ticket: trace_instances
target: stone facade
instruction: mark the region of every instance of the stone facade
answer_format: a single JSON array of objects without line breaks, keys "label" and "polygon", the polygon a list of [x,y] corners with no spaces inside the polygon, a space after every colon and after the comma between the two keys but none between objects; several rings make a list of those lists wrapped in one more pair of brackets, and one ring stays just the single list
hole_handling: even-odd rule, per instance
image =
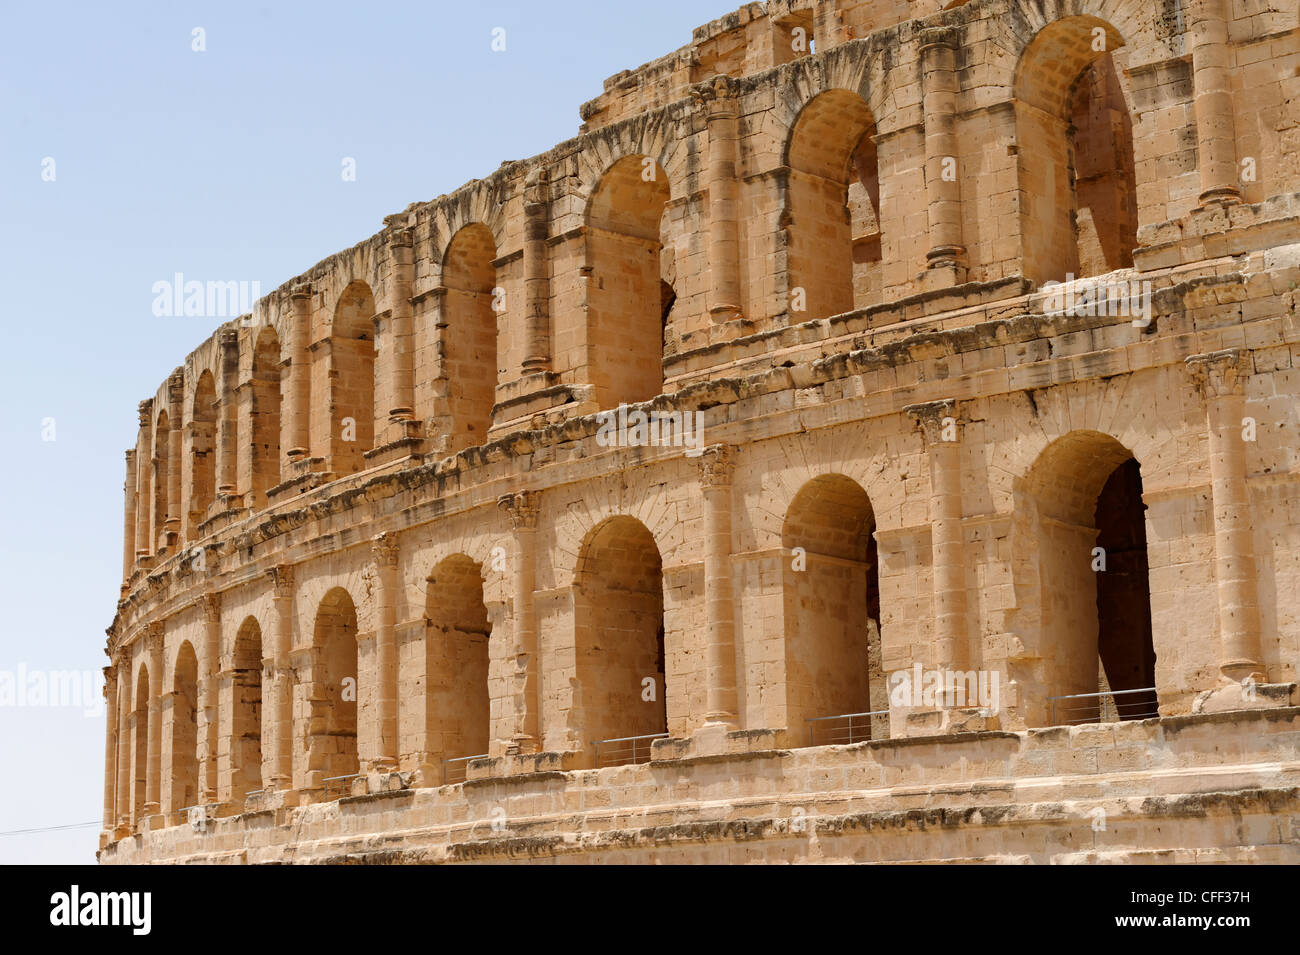
[{"label": "stone facade", "polygon": [[[383,231],[286,283],[196,349],[140,408],[137,446],[127,451],[122,596],[109,633],[102,861],[1300,861],[1300,85],[1300,5],[1294,0],[771,0],[696,29],[688,47],[607,80],[575,139],[385,219]],[[916,692],[934,675],[959,675],[964,692]]]}]

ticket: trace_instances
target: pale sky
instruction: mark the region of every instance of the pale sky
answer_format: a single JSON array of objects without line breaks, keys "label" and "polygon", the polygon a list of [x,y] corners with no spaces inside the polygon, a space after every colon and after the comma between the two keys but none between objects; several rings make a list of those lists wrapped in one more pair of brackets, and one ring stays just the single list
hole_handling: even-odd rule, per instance
[{"label": "pale sky", "polygon": [[[0,597],[7,612],[0,630],[0,832],[0,862],[92,863],[103,805],[104,715],[97,683],[88,707],[80,692],[65,706],[35,706],[12,688],[55,672],[99,673],[121,580],[124,451],[136,441],[136,408],[218,323],[217,319],[154,317],[152,285],[181,271],[188,280],[260,282],[264,292],[381,229],[382,218],[577,135],[579,104],[600,94],[604,78],[687,45],[693,28],[741,6],[739,0],[538,2],[223,3],[5,3],[0,43],[0,256],[7,349],[0,379],[1,499]],[[356,159],[356,181],[346,183],[339,174],[344,156]],[[82,828],[17,835],[15,830],[93,823]],[[505,52],[490,49],[495,27],[505,28]],[[193,51],[195,28],[202,29],[205,51]]]}]

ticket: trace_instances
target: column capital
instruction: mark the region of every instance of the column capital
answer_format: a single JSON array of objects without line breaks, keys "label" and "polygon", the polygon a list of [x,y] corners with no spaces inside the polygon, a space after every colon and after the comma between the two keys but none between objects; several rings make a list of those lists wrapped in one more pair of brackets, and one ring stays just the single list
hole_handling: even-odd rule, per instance
[{"label": "column capital", "polygon": [[292,597],[293,593],[294,579],[293,567],[289,565],[280,565],[267,570],[267,576],[271,578],[275,599],[284,599]]},{"label": "column capital", "polygon": [[238,348],[238,331],[232,327],[222,327],[218,333],[218,340],[220,347],[224,349]]},{"label": "column capital", "polygon": [[374,537],[371,542],[372,555],[375,563],[381,567],[396,567],[400,551],[400,545],[396,534],[389,532],[384,532]]},{"label": "column capital", "polygon": [[394,228],[389,234],[389,245],[393,248],[413,248],[414,230],[409,227]]},{"label": "column capital", "polygon": [[1236,348],[1190,356],[1184,360],[1199,393],[1206,399],[1238,395],[1244,393],[1244,378],[1250,374],[1249,351],[1245,349]]},{"label": "column capital", "polygon": [[294,300],[308,299],[312,295],[313,289],[311,283],[307,282],[302,282],[291,287],[289,294],[290,298]]},{"label": "column capital", "polygon": [[195,602],[202,612],[205,622],[210,623],[219,623],[221,615],[222,594],[216,591],[199,595]]},{"label": "column capital", "polygon": [[709,116],[734,114],[737,108],[737,83],[728,75],[718,75],[707,81],[697,84],[691,88],[691,96],[696,105],[703,108]]},{"label": "column capital", "polygon": [[700,479],[703,488],[730,487],[736,464],[736,449],[730,444],[715,444],[704,449],[699,459]]},{"label": "column capital", "polygon": [[160,622],[152,622],[145,625],[140,641],[143,650],[150,655],[161,655],[164,641],[164,625]]},{"label": "column capital", "polygon": [[141,428],[147,428],[151,426],[152,422],[152,411],[154,399],[150,398],[139,402],[138,407],[138,420]]},{"label": "column capital", "polygon": [[914,419],[916,426],[923,433],[927,446],[943,441],[950,443],[955,442],[960,434],[960,411],[957,400],[952,398],[906,406],[903,410]]},{"label": "column capital", "polygon": [[960,43],[959,32],[955,27],[940,25],[924,28],[920,32],[920,49],[923,54],[931,48],[940,47],[956,50]]},{"label": "column capital", "polygon": [[541,211],[549,202],[549,171],[544,167],[539,167],[530,171],[525,179],[523,187],[523,196],[526,213],[535,214]]},{"label": "column capital", "polygon": [[506,513],[513,530],[535,529],[540,509],[540,495],[537,491],[526,490],[515,493],[503,495],[498,499],[498,507]]}]

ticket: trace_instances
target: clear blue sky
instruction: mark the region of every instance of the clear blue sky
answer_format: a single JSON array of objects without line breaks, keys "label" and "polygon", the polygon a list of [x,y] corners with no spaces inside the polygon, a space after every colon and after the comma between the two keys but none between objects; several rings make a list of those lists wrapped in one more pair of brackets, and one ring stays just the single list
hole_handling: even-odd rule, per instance
[{"label": "clear blue sky", "polygon": [[[124,451],[136,441],[136,408],[218,323],[212,319],[154,317],[152,284],[180,272],[201,280],[257,280],[264,292],[382,228],[382,218],[576,135],[579,104],[599,94],[603,78],[688,44],[692,29],[739,6],[739,0],[538,2],[223,3],[6,3],[0,41],[0,249],[5,347],[0,384],[2,539],[0,550],[0,672],[98,670],[119,590],[122,547]],[[99,820],[102,813],[104,719],[74,708],[0,706],[0,832]],[[0,862],[92,862],[98,827],[0,837]],[[343,182],[339,171],[344,156],[356,158],[357,181]],[[490,49],[494,27],[506,28],[506,51]],[[195,27],[205,30],[205,52],[191,50]],[[54,182],[41,179],[44,158],[54,159]]]}]

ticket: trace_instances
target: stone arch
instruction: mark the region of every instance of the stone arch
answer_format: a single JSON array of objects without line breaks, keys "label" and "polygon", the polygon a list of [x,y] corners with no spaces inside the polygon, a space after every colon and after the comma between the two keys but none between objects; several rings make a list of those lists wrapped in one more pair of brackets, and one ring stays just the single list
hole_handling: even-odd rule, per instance
[{"label": "stone arch", "polygon": [[787,257],[792,308],[801,320],[823,318],[879,302],[883,286],[880,215],[880,183],[875,140],[876,122],[866,101],[857,93],[842,89],[829,89],[807,101],[792,126],[786,144],[785,163],[790,170],[787,194]]},{"label": "stone arch", "polygon": [[170,418],[166,409],[162,409],[156,419],[155,434],[153,446],[152,522],[151,520],[152,538],[155,553],[168,545],[169,537],[168,520],[173,516],[168,513],[170,474]]},{"label": "stone arch", "polygon": [[375,430],[375,345],[373,323],[375,300],[370,285],[362,280],[354,280],[345,287],[335,307],[329,342],[326,380],[328,388],[315,393],[329,393],[329,431],[325,445],[330,448],[332,469],[339,477],[362,471],[365,466],[364,454],[373,447]]},{"label": "stone arch", "polygon": [[133,822],[138,826],[143,819],[147,795],[149,728],[149,709],[150,687],[148,665],[141,664],[136,677],[132,732],[132,762],[133,772],[131,805]]},{"label": "stone arch", "polygon": [[446,289],[442,357],[444,375],[447,381],[447,399],[453,451],[485,443],[496,398],[496,386],[501,371],[498,347],[498,313],[501,309],[495,260],[497,251],[492,232],[487,225],[479,222],[468,224],[455,233],[445,251],[442,266],[443,285]]},{"label": "stone arch", "polygon": [[232,658],[232,709],[230,742],[231,750],[232,787],[231,798],[238,801],[249,793],[262,788],[262,703],[264,698],[262,630],[257,619],[251,615],[244,619],[236,633]]},{"label": "stone arch", "polygon": [[[675,689],[668,684],[665,671],[664,599],[662,559],[653,535],[642,522],[625,514],[604,519],[587,533],[580,547],[573,585],[576,696],[572,721],[583,745],[596,741],[664,733],[667,727],[667,694]],[[617,760],[622,747],[606,747],[605,753]]]},{"label": "stone arch", "polygon": [[1133,265],[1133,251],[1137,244],[1138,215],[1132,117],[1121,86],[1116,58],[1126,41],[1112,24],[1093,15],[1073,15],[1052,21],[1041,28],[1023,50],[1015,72],[1017,151],[1024,275],[1035,282],[1098,275]]},{"label": "stone arch", "polygon": [[[669,111],[661,109],[629,118],[613,126],[603,127],[587,137],[582,150],[577,156],[580,177],[583,183],[591,183],[591,189],[585,194],[588,202],[599,186],[603,177],[617,162],[629,157],[651,158],[666,172],[669,184],[676,188],[689,183],[695,160],[688,144],[691,134],[689,119],[672,115]],[[674,198],[685,198],[679,191]]]},{"label": "stone arch", "polygon": [[273,326],[267,325],[260,329],[254,342],[250,383],[252,427],[252,444],[251,506],[258,509],[267,505],[267,492],[280,482],[281,384],[281,366],[280,341]]},{"label": "stone arch", "polygon": [[173,813],[197,805],[202,795],[199,783],[197,716],[198,708],[198,660],[192,644],[186,639],[180,645],[175,658],[169,704],[171,767],[166,812]]},{"label": "stone arch", "polygon": [[497,250],[508,242],[507,205],[511,195],[505,183],[494,174],[487,179],[478,181],[449,196],[447,202],[440,205],[433,213],[436,218],[432,232],[439,236],[450,237],[442,248],[441,256],[435,253],[439,241],[431,235],[434,248],[430,250],[435,260],[446,261],[447,248],[461,230],[474,225],[484,226],[488,229],[492,246]]},{"label": "stone arch", "polygon": [[318,606],[313,629],[311,668],[311,681],[307,689],[307,701],[311,716],[307,722],[305,742],[308,774],[319,773],[319,779],[308,779],[313,789],[320,780],[356,774],[359,770],[358,737],[358,622],[356,606],[349,592],[341,587],[334,587],[325,594]]},{"label": "stone arch", "polygon": [[783,572],[783,604],[785,624],[785,682],[787,726],[794,743],[852,742],[882,734],[888,718],[848,720],[847,715],[888,709],[880,636],[880,605],[874,513],[866,491],[856,481],[842,474],[822,474],[806,482],[791,501],[782,526]]},{"label": "stone arch", "polygon": [[676,293],[665,274],[664,213],[672,191],[664,168],[650,156],[630,155],[617,160],[604,172],[589,198],[586,211],[588,279],[587,348],[588,375],[600,407],[649,400],[663,389],[663,342]]},{"label": "stone arch", "polygon": [[489,645],[492,629],[484,599],[482,566],[464,554],[454,554],[439,562],[427,578],[425,594],[424,687],[424,734],[431,761],[487,754],[490,733],[489,664]]},{"label": "stone arch", "polygon": [[[1026,700],[1027,724],[1094,722],[1099,716],[1098,704],[1091,700],[1058,702],[1054,714],[1049,697],[1144,689],[1155,686],[1155,655],[1152,629],[1145,512],[1140,465],[1130,449],[1108,434],[1090,430],[1073,430],[1051,442],[1038,456],[1018,488],[1017,504],[1024,530],[1014,538],[1018,559],[1032,563],[1036,587],[1029,604],[1039,643],[1022,661],[1013,661],[1014,678],[1035,688],[1038,699]],[[1119,718],[1141,718],[1158,713],[1155,692],[1123,695],[1116,700]]]}]

